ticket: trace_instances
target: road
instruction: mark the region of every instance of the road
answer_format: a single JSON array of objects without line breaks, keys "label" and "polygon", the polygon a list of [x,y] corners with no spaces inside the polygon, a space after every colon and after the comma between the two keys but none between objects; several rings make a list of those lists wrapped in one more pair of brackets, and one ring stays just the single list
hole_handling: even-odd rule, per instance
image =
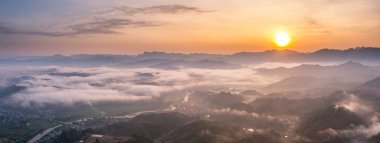
[{"label": "road", "polygon": [[55,129],[60,127],[63,125],[58,125],[53,127],[52,127],[45,130],[41,133],[38,134],[28,141],[26,142],[29,143],[33,143],[39,140],[44,136],[55,130]]},{"label": "road", "polygon": [[[86,121],[93,118],[86,118],[77,120],[73,121],[65,122],[57,121],[62,125],[58,125],[47,129],[42,132],[43,133],[38,134],[28,141],[27,143],[34,143],[39,140],[46,135],[53,131],[57,128],[62,127],[60,126],[65,125],[72,124],[74,122],[81,122]],[[126,118],[130,119],[135,117],[139,115],[153,113],[162,113],[166,112],[175,111],[176,109],[176,107],[172,105],[171,105],[167,108],[159,110],[155,110],[145,111],[137,112],[129,114],[122,116],[116,116],[106,117],[109,118]]]}]

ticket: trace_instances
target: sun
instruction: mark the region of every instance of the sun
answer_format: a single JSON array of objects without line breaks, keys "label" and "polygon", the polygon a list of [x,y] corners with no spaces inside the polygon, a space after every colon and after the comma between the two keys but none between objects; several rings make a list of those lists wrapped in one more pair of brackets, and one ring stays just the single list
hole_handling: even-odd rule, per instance
[{"label": "sun", "polygon": [[275,35],[275,42],[277,46],[281,47],[285,47],[291,42],[291,38],[289,34],[287,32],[281,31],[279,33],[278,31]]}]

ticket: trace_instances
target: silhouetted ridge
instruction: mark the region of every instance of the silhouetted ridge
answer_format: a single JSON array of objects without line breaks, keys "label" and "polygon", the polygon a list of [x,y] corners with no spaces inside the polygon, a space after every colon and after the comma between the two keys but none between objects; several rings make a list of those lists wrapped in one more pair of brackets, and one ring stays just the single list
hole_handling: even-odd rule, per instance
[{"label": "silhouetted ridge", "polygon": [[372,80],[366,82],[361,86],[371,88],[376,88],[380,89],[380,77],[376,78]]},{"label": "silhouetted ridge", "polygon": [[324,57],[324,60],[380,60],[380,48],[370,47],[359,47],[357,48],[352,48],[344,50],[330,49],[323,49],[310,54],[315,58],[320,58],[322,61]]}]

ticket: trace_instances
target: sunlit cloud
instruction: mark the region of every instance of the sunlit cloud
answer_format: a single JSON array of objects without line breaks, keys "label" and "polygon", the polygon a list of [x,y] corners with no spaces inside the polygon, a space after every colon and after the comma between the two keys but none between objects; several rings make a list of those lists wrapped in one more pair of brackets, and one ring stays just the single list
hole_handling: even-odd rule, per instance
[{"label": "sunlit cloud", "polygon": [[158,5],[156,6],[147,7],[141,8],[137,8],[125,6],[116,7],[110,10],[105,11],[98,14],[108,14],[117,13],[129,15],[144,14],[176,14],[192,12],[195,13],[199,13],[212,12],[208,10],[202,10],[201,8],[189,6],[181,5]]}]

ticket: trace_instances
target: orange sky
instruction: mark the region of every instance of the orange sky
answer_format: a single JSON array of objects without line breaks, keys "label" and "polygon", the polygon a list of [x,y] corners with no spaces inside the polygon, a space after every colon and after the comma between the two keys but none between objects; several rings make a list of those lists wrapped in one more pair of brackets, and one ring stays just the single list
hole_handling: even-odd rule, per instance
[{"label": "orange sky", "polygon": [[[0,7],[0,51],[1,55],[38,55],[87,53],[92,54],[135,54],[147,51],[156,51],[194,53],[221,53],[225,54],[243,51],[261,51],[277,48],[274,44],[274,34],[278,31],[287,31],[294,39],[287,49],[302,51],[313,51],[323,48],[345,49],[360,46],[369,46],[380,47],[380,2],[376,0],[349,1],[345,0],[324,0],[308,2],[301,0],[291,0],[287,1],[281,0],[207,0],[180,1],[168,0],[132,0],[126,1],[114,0],[107,3],[99,0],[78,2],[71,0],[60,3],[48,2],[44,0],[37,0],[35,3],[21,6],[16,3],[9,2]],[[24,14],[13,9],[24,11]]]}]

